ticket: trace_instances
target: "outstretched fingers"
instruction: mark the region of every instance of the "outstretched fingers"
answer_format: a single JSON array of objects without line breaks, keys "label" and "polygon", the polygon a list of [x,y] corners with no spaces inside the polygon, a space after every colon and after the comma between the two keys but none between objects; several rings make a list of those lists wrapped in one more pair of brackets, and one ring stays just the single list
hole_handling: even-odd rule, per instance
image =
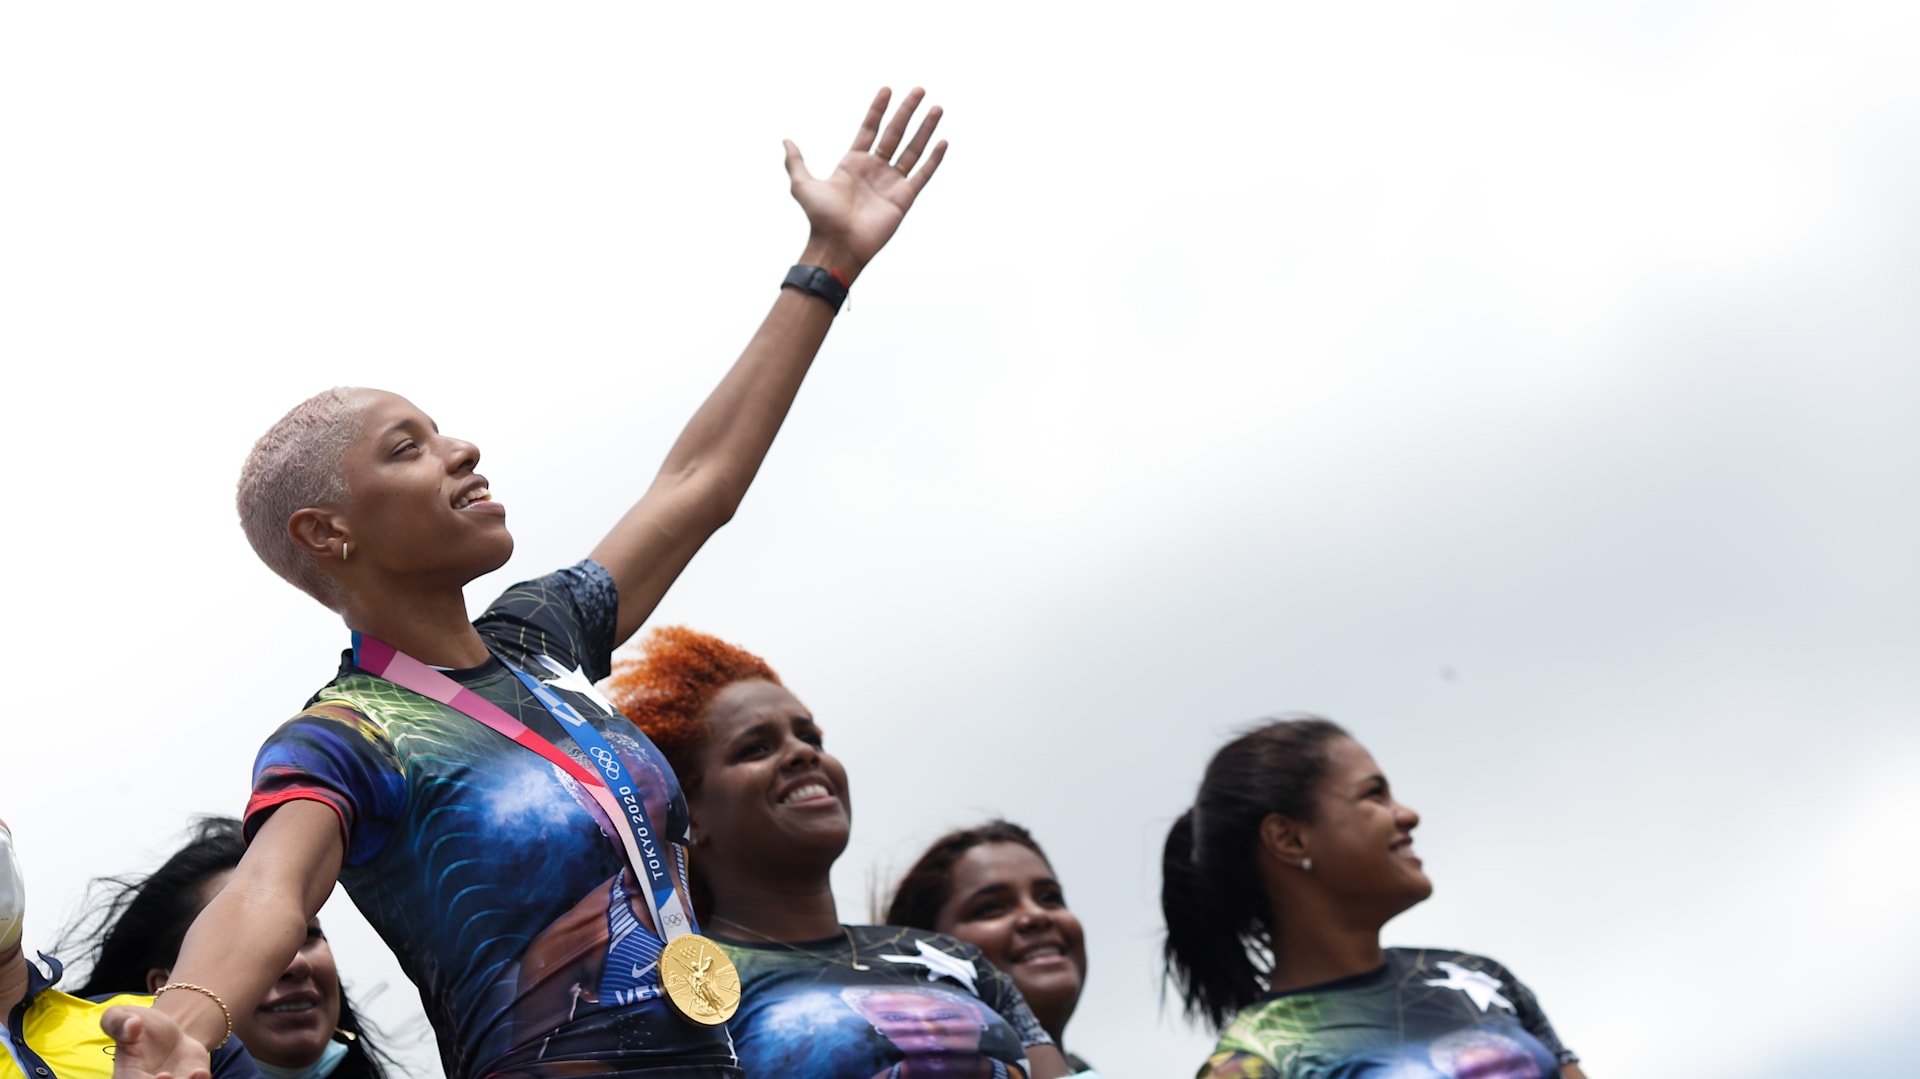
[{"label": "outstretched fingers", "polygon": [[865,116],[851,148],[851,152],[868,152],[873,146],[891,94],[890,88],[884,87],[878,91]]},{"label": "outstretched fingers", "polygon": [[935,145],[923,164],[906,179],[916,197],[937,170],[944,156],[948,146],[947,141],[943,139]]},{"label": "outstretched fingers", "polygon": [[934,106],[929,111],[910,141],[894,162],[894,167],[904,174],[908,174],[920,159],[943,114],[943,110],[938,106]]},{"label": "outstretched fingers", "polygon": [[912,115],[916,112],[925,96],[924,88],[915,87],[907,93],[879,138],[873,152],[884,159],[890,159],[898,148]]}]

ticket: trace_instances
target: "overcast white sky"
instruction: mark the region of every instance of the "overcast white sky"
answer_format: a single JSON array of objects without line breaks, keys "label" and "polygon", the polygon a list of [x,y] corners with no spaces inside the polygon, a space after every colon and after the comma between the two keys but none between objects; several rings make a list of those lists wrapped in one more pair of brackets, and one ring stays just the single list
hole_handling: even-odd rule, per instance
[{"label": "overcast white sky", "polygon": [[[1920,411],[1920,8],[1910,3],[1657,3],[1025,5],[7,5],[0,19],[0,347],[7,366],[12,702],[0,755],[0,814],[13,824],[33,892],[27,943],[49,944],[89,876],[152,866],[193,812],[240,810],[256,745],[330,674],[344,630],[255,562],[233,520],[231,484],[250,441],[295,401],[334,383],[396,389],[480,447],[520,549],[470,600],[580,557],[647,482],[676,429],[744,343],[804,238],[780,168],[783,135],[829,167],[878,84],[929,86],[954,150],[902,233],[861,282],[743,512],[703,553],[655,618],[713,631],[764,654],[822,719],[852,778],[857,829],[836,881],[847,920],[938,831],[1002,812],[1047,844],[1090,937],[1091,984],[1068,1041],[1112,1079],[1191,1075],[1212,1040],[1159,1010],[1158,846],[1224,736],[1264,713],[1312,709],[1349,725],[1426,818],[1418,837],[1439,890],[1387,937],[1491,953],[1521,973],[1595,1078],[1876,1074],[1908,1066],[1920,947],[1919,791]],[[413,992],[342,895],[324,912],[346,977],[421,1077],[439,1074]]]}]

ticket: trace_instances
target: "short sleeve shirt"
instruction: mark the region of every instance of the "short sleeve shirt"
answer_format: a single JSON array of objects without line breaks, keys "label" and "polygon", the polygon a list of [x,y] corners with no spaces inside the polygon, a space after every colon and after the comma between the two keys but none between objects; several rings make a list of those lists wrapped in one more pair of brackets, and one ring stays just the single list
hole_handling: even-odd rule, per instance
[{"label": "short sleeve shirt", "polygon": [[886,926],[852,926],[843,935],[816,942],[781,944],[718,938],[742,975],[743,998],[731,1026],[746,1075],[808,1079],[892,1079],[919,1074],[991,1075],[998,1079],[1026,1079],[1028,1047],[1052,1044],[1009,978],[971,945],[923,930]]},{"label": "short sleeve shirt", "polygon": [[[419,989],[450,1079],[495,1075],[537,1077],[730,1067],[735,1062],[725,1028],[692,1025],[668,1013],[655,964],[662,945],[614,830],[618,828],[568,772],[465,714],[354,667],[348,652],[335,679],[267,741],[257,757],[246,821],[250,836],[277,806],[298,798],[322,801],[340,816],[347,851],[340,880]],[[593,770],[585,755],[506,664],[537,677],[598,729],[630,774],[644,778],[642,795],[657,832],[684,843],[688,813],[677,781],[658,749],[592,687],[609,672],[617,606],[615,584],[603,566],[589,561],[509,589],[474,623],[495,659],[451,676]]]},{"label": "short sleeve shirt", "polygon": [[1562,1045],[1531,992],[1501,965],[1485,957],[1449,951],[1389,948],[1382,966],[1367,974],[1268,997],[1240,1012],[1223,1033],[1214,1053],[1199,1072],[1200,1079],[1464,1079],[1494,1075],[1507,1079],[1559,1079],[1562,1065],[1579,1059]]}]

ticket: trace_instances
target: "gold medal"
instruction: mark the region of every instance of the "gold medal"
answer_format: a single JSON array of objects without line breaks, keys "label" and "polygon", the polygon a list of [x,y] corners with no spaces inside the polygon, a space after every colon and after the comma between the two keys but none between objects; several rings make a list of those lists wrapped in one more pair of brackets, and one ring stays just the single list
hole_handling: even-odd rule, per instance
[{"label": "gold medal", "polygon": [[687,1021],[707,1026],[723,1024],[735,1014],[741,997],[741,986],[738,972],[728,957],[715,942],[696,934],[684,934],[667,942],[659,961],[662,985],[668,1002],[674,1012]]}]

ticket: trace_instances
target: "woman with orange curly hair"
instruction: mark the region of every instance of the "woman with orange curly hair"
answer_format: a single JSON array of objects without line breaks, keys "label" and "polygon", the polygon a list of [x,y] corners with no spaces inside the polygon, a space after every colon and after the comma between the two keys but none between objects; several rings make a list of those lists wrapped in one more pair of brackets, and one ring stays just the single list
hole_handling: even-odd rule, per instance
[{"label": "woman with orange curly hair", "polygon": [[850,836],[850,799],[846,769],[825,748],[822,727],[762,659],[725,642],[680,626],[653,631],[639,656],[617,659],[606,693],[658,746],[680,778],[691,820],[690,884],[697,914],[738,967],[744,996],[730,1027],[744,1073],[823,1079],[910,1079],[921,1076],[976,1076],[982,1079],[1047,1079],[1067,1073],[1064,1060],[1013,985],[977,948],[928,930],[841,924],[829,877]]}]

